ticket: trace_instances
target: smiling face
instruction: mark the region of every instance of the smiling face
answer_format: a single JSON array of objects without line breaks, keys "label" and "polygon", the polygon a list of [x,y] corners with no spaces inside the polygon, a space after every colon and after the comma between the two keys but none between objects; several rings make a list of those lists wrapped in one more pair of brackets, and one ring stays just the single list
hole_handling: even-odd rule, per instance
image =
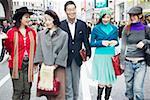
[{"label": "smiling face", "polygon": [[110,22],[111,16],[107,14],[102,18],[103,25],[104,24],[108,24]]},{"label": "smiling face", "polygon": [[27,13],[23,15],[21,21],[21,25],[26,26],[28,26],[28,24],[30,20],[29,21],[30,15]]},{"label": "smiling face", "polygon": [[69,20],[74,20],[76,17],[76,8],[74,4],[70,4],[66,6],[66,11],[65,11]]},{"label": "smiling face", "polygon": [[139,19],[138,15],[132,15],[131,13],[130,17],[131,23],[135,23],[139,21]]},{"label": "smiling face", "polygon": [[45,25],[46,27],[51,29],[55,26],[53,22],[54,20],[52,17],[46,14],[44,16]]}]

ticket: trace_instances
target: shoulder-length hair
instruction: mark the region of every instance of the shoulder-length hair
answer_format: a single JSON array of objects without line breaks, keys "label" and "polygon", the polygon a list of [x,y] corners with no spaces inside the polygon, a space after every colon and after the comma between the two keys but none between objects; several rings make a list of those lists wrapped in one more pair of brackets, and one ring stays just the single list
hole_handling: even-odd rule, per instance
[{"label": "shoulder-length hair", "polygon": [[50,16],[54,19],[53,23],[55,24],[53,25],[59,26],[61,24],[60,21],[60,20],[57,14],[52,10],[46,10],[45,13],[46,14]]}]

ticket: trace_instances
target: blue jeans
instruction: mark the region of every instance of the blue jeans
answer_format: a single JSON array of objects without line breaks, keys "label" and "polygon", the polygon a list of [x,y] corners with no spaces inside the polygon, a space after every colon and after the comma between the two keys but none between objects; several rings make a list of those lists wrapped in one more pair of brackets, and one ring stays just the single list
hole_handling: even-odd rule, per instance
[{"label": "blue jeans", "polygon": [[147,68],[146,65],[145,61],[144,61],[137,63],[133,63],[129,61],[125,61],[125,69],[124,73],[126,85],[126,96],[129,98],[134,98],[134,100],[144,100],[144,95],[143,91],[144,87],[143,89],[144,81],[145,77]]}]

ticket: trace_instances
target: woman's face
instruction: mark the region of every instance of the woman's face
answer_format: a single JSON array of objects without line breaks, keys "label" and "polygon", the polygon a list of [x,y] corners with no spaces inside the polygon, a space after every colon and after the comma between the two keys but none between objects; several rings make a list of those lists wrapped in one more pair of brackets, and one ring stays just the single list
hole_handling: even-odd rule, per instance
[{"label": "woman's face", "polygon": [[49,27],[50,29],[54,27],[54,22],[53,24],[54,19],[50,16],[46,14],[45,13],[44,18],[45,25],[48,29]]},{"label": "woman's face", "polygon": [[27,14],[24,14],[21,20],[21,25],[28,26],[30,16],[27,12]]},{"label": "woman's face", "polygon": [[131,23],[135,23],[139,21],[139,19],[137,15],[130,15]]},{"label": "woman's face", "polygon": [[104,24],[108,24],[110,22],[111,16],[107,14],[102,18],[103,25]]}]

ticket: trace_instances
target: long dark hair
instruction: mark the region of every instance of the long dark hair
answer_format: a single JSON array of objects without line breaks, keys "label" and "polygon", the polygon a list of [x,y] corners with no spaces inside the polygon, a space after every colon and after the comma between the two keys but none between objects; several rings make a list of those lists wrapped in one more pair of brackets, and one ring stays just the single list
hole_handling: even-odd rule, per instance
[{"label": "long dark hair", "polygon": [[21,20],[24,14],[21,15],[16,19],[14,24],[16,24],[13,26],[19,28],[21,25]]}]

